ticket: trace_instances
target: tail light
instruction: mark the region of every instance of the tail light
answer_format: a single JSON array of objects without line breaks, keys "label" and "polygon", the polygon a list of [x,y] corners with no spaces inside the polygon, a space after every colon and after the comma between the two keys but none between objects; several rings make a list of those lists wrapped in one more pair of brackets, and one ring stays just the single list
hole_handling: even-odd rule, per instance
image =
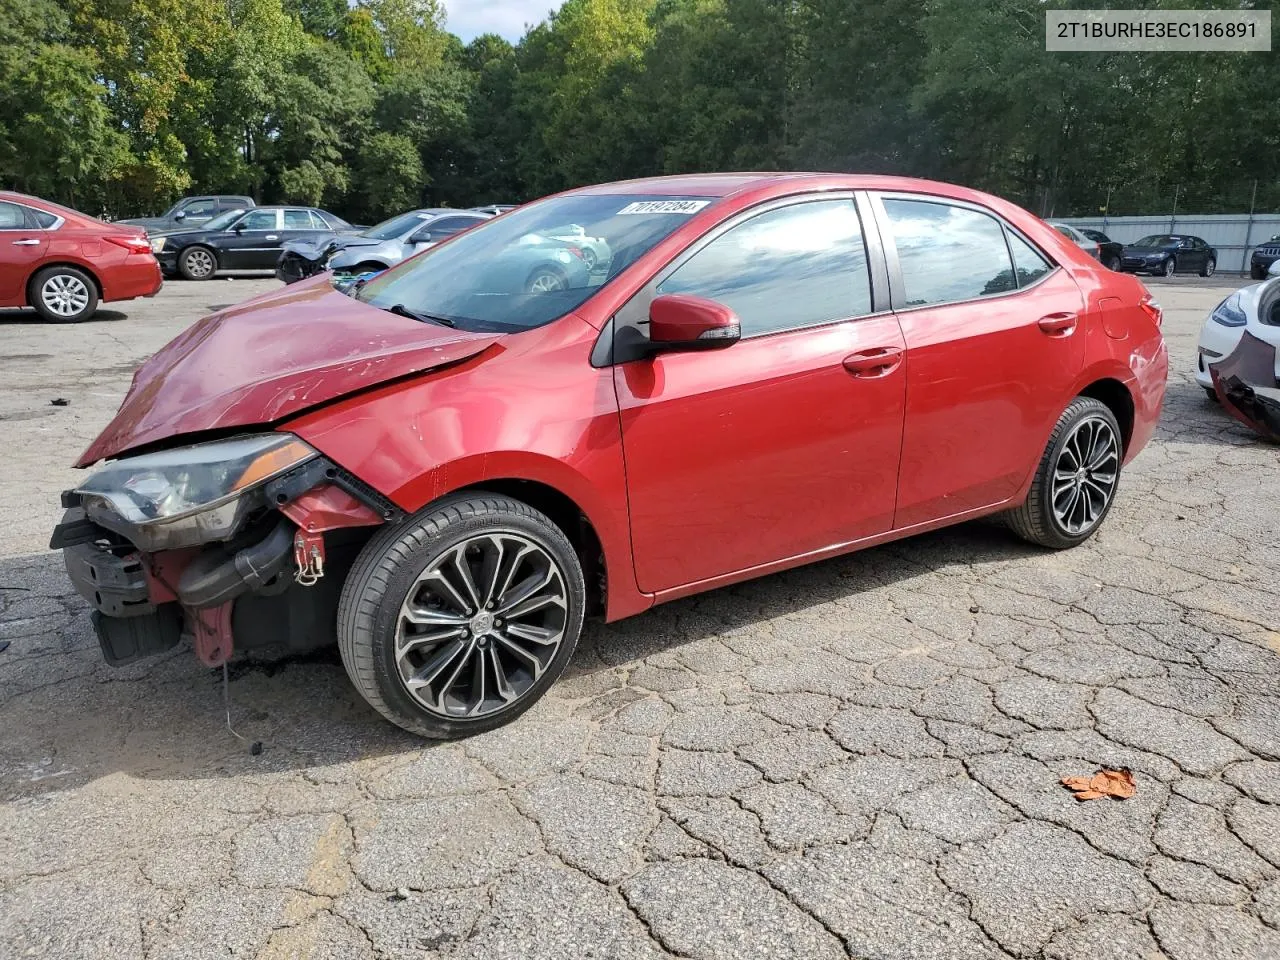
[{"label": "tail light", "polygon": [[584,254],[581,248],[570,245],[568,249],[572,254],[581,260],[585,260]]},{"label": "tail light", "polygon": [[1144,294],[1140,301],[1139,306],[1143,311],[1153,322],[1158,327],[1162,325],[1162,320],[1163,316],[1162,309],[1158,302],[1149,294]]},{"label": "tail light", "polygon": [[152,253],[150,242],[146,236],[120,235],[107,235],[104,239],[127,250],[131,253],[148,254]]}]

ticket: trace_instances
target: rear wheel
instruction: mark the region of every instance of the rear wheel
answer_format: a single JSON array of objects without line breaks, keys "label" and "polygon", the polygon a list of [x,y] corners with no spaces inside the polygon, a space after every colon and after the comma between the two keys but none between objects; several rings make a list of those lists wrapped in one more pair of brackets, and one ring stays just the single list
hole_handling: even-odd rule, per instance
[{"label": "rear wheel", "polygon": [[1206,261],[1200,272],[1200,276],[1205,277],[1210,277],[1214,275],[1216,268],[1216,260],[1212,258],[1206,259]]},{"label": "rear wheel", "polygon": [[548,266],[536,268],[530,275],[526,283],[526,291],[532,293],[546,293],[566,290],[568,285],[567,276],[557,268]]},{"label": "rear wheel", "polygon": [[1077,397],[1062,414],[1051,435],[1025,503],[1005,514],[1011,528],[1026,540],[1048,548],[1061,549],[1074,546],[1086,540],[1098,529],[1112,506],[1119,482],[1123,450],[1119,425],[1110,409],[1098,400],[1088,397]]},{"label": "rear wheel", "polygon": [[40,271],[33,279],[31,285],[31,304],[45,321],[68,323],[87,319],[97,311],[99,299],[95,282],[84,270],[68,266],[55,266]]},{"label": "rear wheel", "polygon": [[430,738],[459,738],[504,725],[532,706],[558,678],[576,648],[585,606],[585,584],[577,554],[561,530],[540,512],[517,500],[479,493],[442,500],[400,526],[384,530],[364,548],[345,584],[338,613],[338,636],[343,663],[358,692],[383,716],[406,730]]},{"label": "rear wheel", "polygon": [[217,262],[216,257],[212,250],[202,246],[194,246],[185,250],[180,256],[178,262],[179,271],[185,279],[194,281],[211,279],[217,272]]}]

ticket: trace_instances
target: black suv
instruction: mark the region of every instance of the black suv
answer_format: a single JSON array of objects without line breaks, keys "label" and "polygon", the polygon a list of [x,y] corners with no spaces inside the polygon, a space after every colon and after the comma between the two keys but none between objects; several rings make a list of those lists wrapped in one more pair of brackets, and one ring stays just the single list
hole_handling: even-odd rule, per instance
[{"label": "black suv", "polygon": [[243,196],[222,195],[189,196],[180,200],[160,216],[128,219],[117,221],[122,224],[141,226],[151,235],[178,230],[198,227],[222,213],[230,210],[252,208],[255,204],[251,198]]},{"label": "black suv", "polygon": [[1280,234],[1259,245],[1253,252],[1250,261],[1250,272],[1253,280],[1266,280],[1268,270],[1273,263],[1280,258]]}]

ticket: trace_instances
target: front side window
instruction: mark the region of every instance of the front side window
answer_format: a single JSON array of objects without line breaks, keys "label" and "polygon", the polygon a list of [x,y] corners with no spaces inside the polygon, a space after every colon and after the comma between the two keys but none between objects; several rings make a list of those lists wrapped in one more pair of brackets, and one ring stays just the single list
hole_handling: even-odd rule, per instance
[{"label": "front side window", "polygon": [[904,284],[906,305],[910,307],[969,300],[1007,292],[1015,288],[1013,267],[1001,224],[993,217],[971,209],[942,202],[886,198],[883,202],[896,246]]},{"label": "front side window", "polygon": [[7,202],[0,201],[0,229],[8,230],[23,229],[26,225],[26,216],[23,207]]},{"label": "front side window", "polygon": [[732,308],[739,317],[743,336],[761,335],[864,315],[871,312],[870,282],[860,221],[852,199],[798,203],[761,214],[729,229],[695,254],[657,287],[657,293],[687,293],[709,298]]},{"label": "front side window", "polygon": [[244,215],[237,225],[245,230],[272,230],[276,228],[277,210],[254,210]]},{"label": "front side window", "polygon": [[[356,298],[383,309],[401,308],[470,330],[512,332],[538,327],[574,310],[664,238],[716,201],[712,198],[635,195],[577,194],[550,198],[481,223],[451,241],[379,274],[356,291]],[[607,275],[587,268],[581,248],[549,234],[551,230],[568,222],[581,224],[590,236],[604,239],[613,253]]]},{"label": "front side window", "polygon": [[188,219],[195,218],[209,218],[217,211],[217,202],[211,199],[191,201],[181,210]]}]

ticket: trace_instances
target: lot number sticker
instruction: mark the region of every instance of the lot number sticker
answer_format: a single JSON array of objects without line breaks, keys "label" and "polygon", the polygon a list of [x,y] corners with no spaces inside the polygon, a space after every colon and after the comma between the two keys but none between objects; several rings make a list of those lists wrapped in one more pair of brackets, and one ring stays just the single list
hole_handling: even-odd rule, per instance
[{"label": "lot number sticker", "polygon": [[666,200],[662,201],[647,201],[631,203],[619,211],[617,215],[670,214],[692,215],[709,205],[710,201],[704,200]]}]

